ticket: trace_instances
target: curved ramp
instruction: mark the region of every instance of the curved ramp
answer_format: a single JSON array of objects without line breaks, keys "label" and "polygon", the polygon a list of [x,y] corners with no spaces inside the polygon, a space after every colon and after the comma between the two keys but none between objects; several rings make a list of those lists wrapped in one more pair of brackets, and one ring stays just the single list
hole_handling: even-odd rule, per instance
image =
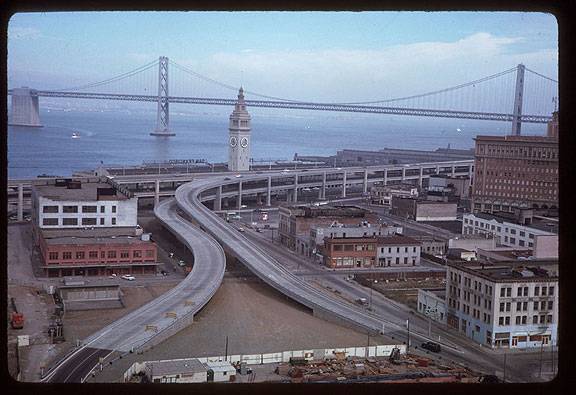
[{"label": "curved ramp", "polygon": [[[202,192],[225,183],[224,178],[198,180],[180,186],[176,192],[176,199],[178,206],[198,223],[224,246],[232,251],[238,259],[266,283],[293,299],[314,310],[314,314],[323,316],[327,318],[344,321],[362,329],[376,332],[382,330],[382,321],[377,317],[353,306],[335,299],[318,290],[307,282],[297,277],[287,270],[275,259],[255,244],[214,214],[200,202],[199,196]],[[268,173],[266,176],[244,176],[243,181],[251,181],[270,176]],[[280,177],[284,174],[278,173],[272,176]]]}]

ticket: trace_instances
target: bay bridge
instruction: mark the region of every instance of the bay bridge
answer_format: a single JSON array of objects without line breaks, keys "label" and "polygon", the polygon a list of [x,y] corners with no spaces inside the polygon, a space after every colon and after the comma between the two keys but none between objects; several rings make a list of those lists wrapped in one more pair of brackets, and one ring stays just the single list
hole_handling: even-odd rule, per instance
[{"label": "bay bridge", "polygon": [[[530,69],[522,64],[515,67],[492,75],[443,89],[400,97],[342,103],[297,100],[275,97],[248,91],[244,93],[259,99],[246,100],[246,104],[251,107],[382,114],[466,119],[511,122],[513,135],[520,135],[522,123],[546,123],[552,119],[552,113],[557,110],[558,81]],[[7,94],[12,96],[10,125],[40,127],[39,97],[58,98],[113,100],[157,103],[157,116],[156,127],[150,134],[156,136],[175,136],[170,127],[170,104],[196,104],[233,106],[236,101],[235,95],[230,95],[230,91],[237,92],[237,88],[198,73],[161,55],[159,59],[125,73],[97,82],[63,89],[47,90],[24,88],[9,89]],[[198,95],[202,84],[207,87],[202,95]],[[184,83],[192,81],[192,87]],[[172,70],[169,78],[169,64]],[[196,94],[190,96],[192,89]]]}]

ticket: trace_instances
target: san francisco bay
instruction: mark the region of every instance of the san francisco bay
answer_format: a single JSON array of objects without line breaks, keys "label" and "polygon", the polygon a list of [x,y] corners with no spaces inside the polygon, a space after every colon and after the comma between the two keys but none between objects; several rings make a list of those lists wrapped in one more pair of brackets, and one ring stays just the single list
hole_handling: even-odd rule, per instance
[{"label": "san francisco bay", "polygon": [[[156,116],[155,110],[129,107],[122,109],[101,110],[54,108],[41,110],[42,128],[8,126],[8,178],[28,178],[43,174],[68,176],[77,171],[93,169],[101,163],[105,165],[138,165],[145,161],[161,161],[173,159],[205,159],[210,162],[226,162],[227,155],[228,116],[232,108],[203,106],[194,112],[185,106],[171,106],[170,127],[177,135],[173,137],[155,137],[148,135],[155,128]],[[273,110],[252,108],[252,158],[257,159],[291,160],[294,155],[332,155],[342,149],[378,150],[384,148],[432,150],[446,147],[468,149],[474,146],[473,137],[479,134],[502,135],[509,133],[510,124],[502,122],[407,117],[370,114]],[[523,125],[523,134],[544,134],[545,125]]]}]

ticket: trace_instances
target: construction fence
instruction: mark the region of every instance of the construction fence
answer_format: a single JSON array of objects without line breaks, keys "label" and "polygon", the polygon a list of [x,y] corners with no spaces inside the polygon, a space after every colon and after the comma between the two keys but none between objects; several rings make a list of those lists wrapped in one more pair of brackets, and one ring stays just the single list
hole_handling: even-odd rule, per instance
[{"label": "construction fence", "polygon": [[[298,357],[313,360],[321,360],[333,358],[338,354],[347,357],[388,357],[394,348],[400,349],[400,354],[406,354],[406,345],[401,344],[397,345],[382,345],[370,346],[333,348],[323,349],[312,349],[256,354],[239,354],[227,356],[218,356],[178,359],[172,361],[181,361],[193,358],[203,363],[210,362],[214,362],[227,361],[233,364],[238,364],[244,362],[248,365],[266,364],[275,363],[289,363],[290,359]],[[163,362],[161,361],[144,361],[142,362],[135,362],[124,374],[124,381],[127,382],[133,375],[144,371],[145,367],[148,362]]]}]

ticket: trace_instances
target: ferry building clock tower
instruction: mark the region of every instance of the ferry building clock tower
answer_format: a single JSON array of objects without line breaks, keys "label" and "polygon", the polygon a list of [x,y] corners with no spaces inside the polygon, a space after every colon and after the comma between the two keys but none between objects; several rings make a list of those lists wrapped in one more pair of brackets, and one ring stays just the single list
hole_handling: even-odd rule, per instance
[{"label": "ferry building clock tower", "polygon": [[229,150],[228,169],[231,171],[249,171],[250,149],[250,133],[251,129],[250,122],[251,118],[246,109],[244,98],[243,88],[241,87],[239,91],[238,98],[234,110],[230,116],[229,131]]}]

